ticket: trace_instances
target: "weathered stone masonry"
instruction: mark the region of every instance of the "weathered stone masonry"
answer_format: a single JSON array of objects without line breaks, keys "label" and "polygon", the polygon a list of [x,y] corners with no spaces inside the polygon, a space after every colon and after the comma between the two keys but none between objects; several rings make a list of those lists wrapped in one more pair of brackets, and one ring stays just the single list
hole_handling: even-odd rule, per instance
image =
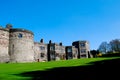
[{"label": "weathered stone masonry", "polygon": [[9,60],[9,56],[8,52],[9,46],[9,30],[5,29],[1,27],[0,28],[0,62],[8,62]]},{"label": "weathered stone masonry", "polygon": [[43,62],[47,61],[47,44],[45,44],[44,45],[43,40],[40,42],[34,42],[34,53],[35,61],[39,62]]},{"label": "weathered stone masonry", "polygon": [[31,62],[35,61],[34,58],[34,42],[33,38],[34,36],[32,32],[24,29],[18,29],[12,28],[12,25],[8,24],[7,23],[6,28],[0,27],[0,62]]},{"label": "weathered stone masonry", "polygon": [[9,32],[10,32],[9,47],[10,61],[13,62],[33,62],[34,60],[34,48],[33,33],[32,32],[22,29],[10,29]]},{"label": "weathered stone masonry", "polygon": [[6,28],[0,27],[0,63],[5,62],[41,62],[45,61],[60,60],[74,59],[81,58],[88,58],[90,54],[89,43],[86,41],[77,41],[73,42],[72,46],[63,46],[62,43],[58,44],[56,43],[52,43],[51,39],[49,42],[50,43],[45,44],[42,38],[40,42],[34,42],[34,36],[33,32],[32,32],[28,30],[17,28],[12,28],[12,25],[7,23]]}]

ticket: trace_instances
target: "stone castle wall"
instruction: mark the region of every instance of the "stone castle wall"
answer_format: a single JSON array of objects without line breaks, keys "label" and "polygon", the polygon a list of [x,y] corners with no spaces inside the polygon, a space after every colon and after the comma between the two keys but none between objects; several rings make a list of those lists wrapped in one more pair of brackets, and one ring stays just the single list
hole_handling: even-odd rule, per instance
[{"label": "stone castle wall", "polygon": [[9,45],[9,31],[7,29],[1,28],[0,29],[0,62],[8,62],[9,60],[8,50],[9,48],[8,49]]},{"label": "stone castle wall", "polygon": [[56,60],[63,60],[65,57],[65,47],[60,45],[55,45],[55,51],[57,55],[56,56]]},{"label": "stone castle wall", "polygon": [[72,49],[73,55],[73,59],[77,59],[78,55],[78,49],[73,46]]},{"label": "stone castle wall", "polygon": [[10,29],[10,37],[9,42],[10,40],[9,44],[10,42],[9,47],[9,53],[11,62],[33,62],[34,60],[34,44],[33,37],[33,33],[22,29]]},{"label": "stone castle wall", "polygon": [[[58,44],[52,43],[50,39],[50,41],[49,44],[45,44],[43,43],[43,39],[41,39],[41,42],[34,43],[34,34],[30,31],[23,29],[16,28],[12,28],[12,25],[7,23],[6,28],[0,27],[0,63],[3,62],[34,62],[34,61],[38,62],[54,60],[61,60],[66,59],[66,53],[65,46],[62,46],[62,43]],[[86,52],[90,52],[89,45],[86,41],[85,43],[86,47],[80,47],[80,45],[79,45],[81,41],[78,41],[76,45],[78,46],[76,47],[72,47],[73,52],[72,50],[73,58],[77,59],[76,58],[79,56],[81,56],[81,54],[80,50],[86,50]],[[83,53],[86,54],[86,58],[88,57],[87,53]],[[78,52],[79,54],[79,55],[77,54]]]},{"label": "stone castle wall", "polygon": [[47,44],[36,42],[34,44],[34,50],[35,60],[38,62],[42,62],[47,61]]}]

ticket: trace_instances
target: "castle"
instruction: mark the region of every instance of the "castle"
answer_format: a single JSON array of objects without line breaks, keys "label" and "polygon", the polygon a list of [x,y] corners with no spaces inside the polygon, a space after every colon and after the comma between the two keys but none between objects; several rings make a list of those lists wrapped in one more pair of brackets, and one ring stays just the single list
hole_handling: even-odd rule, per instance
[{"label": "castle", "polygon": [[50,39],[49,43],[45,44],[43,39],[40,40],[40,42],[34,42],[34,35],[31,31],[19,28],[13,28],[11,24],[7,24],[6,27],[7,28],[0,27],[0,61],[1,63],[6,62],[37,62],[49,61],[62,60],[72,59],[83,58],[87,58],[91,57],[89,45],[89,42],[87,41],[76,41],[72,43],[72,46],[63,46],[62,43],[56,44],[58,43],[53,43]]}]

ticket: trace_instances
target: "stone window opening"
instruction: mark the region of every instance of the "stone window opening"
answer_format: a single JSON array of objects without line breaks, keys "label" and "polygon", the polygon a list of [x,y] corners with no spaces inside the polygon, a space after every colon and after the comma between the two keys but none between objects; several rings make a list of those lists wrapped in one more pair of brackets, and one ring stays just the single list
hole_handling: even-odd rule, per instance
[{"label": "stone window opening", "polygon": [[10,55],[14,54],[14,43],[12,46],[12,53]]},{"label": "stone window opening", "polygon": [[85,43],[80,43],[81,48],[82,47],[85,47]]},{"label": "stone window opening", "polygon": [[40,50],[45,50],[45,47],[44,46],[40,46]]},{"label": "stone window opening", "polygon": [[55,58],[55,53],[54,52],[50,54],[52,60],[55,60],[56,56]]},{"label": "stone window opening", "polygon": [[54,50],[54,46],[50,46],[50,50]]},{"label": "stone window opening", "polygon": [[12,46],[14,49],[14,44]]},{"label": "stone window opening", "polygon": [[73,49],[69,48],[68,47],[67,52],[72,52],[72,50]]},{"label": "stone window opening", "polygon": [[40,55],[41,58],[44,58],[45,56],[44,52],[43,54],[42,52]]},{"label": "stone window opening", "polygon": [[87,57],[85,53],[84,55],[81,55],[81,57],[86,58]]},{"label": "stone window opening", "polygon": [[23,36],[23,34],[19,33],[18,36],[18,38],[22,38]]},{"label": "stone window opening", "polygon": [[86,53],[86,50],[84,49],[80,51],[82,52],[80,53]]}]

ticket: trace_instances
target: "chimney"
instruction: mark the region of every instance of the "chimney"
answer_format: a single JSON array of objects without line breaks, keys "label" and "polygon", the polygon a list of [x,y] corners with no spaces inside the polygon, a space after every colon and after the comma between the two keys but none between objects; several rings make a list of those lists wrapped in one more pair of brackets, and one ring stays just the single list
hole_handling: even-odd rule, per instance
[{"label": "chimney", "polygon": [[53,42],[50,40],[49,43],[50,44]]},{"label": "chimney", "polygon": [[7,29],[11,29],[12,27],[12,25],[11,24],[7,24],[6,27]]},{"label": "chimney", "polygon": [[59,45],[62,46],[62,42],[60,42]]},{"label": "chimney", "polygon": [[40,43],[44,43],[44,40],[42,39],[41,38]]}]

